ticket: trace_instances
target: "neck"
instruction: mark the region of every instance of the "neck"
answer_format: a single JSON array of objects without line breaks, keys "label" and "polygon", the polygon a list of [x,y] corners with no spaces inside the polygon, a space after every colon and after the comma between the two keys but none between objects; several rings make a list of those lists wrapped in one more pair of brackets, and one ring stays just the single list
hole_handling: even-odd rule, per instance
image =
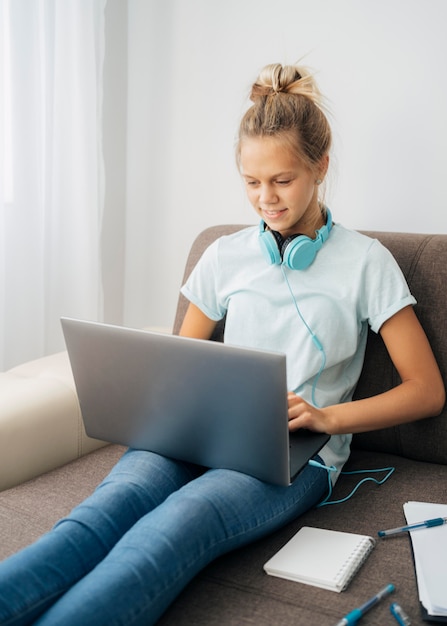
[{"label": "neck", "polygon": [[321,228],[326,223],[327,219],[326,209],[324,205],[318,203],[313,207],[308,209],[295,230],[295,232],[281,233],[282,237],[286,237],[300,234],[305,235],[313,239],[315,238],[315,232]]}]

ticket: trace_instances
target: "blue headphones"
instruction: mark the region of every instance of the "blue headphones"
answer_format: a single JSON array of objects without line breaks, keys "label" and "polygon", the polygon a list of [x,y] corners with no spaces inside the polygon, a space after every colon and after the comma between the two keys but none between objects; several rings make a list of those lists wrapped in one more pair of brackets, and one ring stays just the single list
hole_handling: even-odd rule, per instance
[{"label": "blue headphones", "polygon": [[290,269],[303,270],[310,266],[314,260],[317,253],[328,238],[332,227],[332,216],[330,211],[326,207],[327,221],[316,233],[315,240],[305,235],[295,234],[284,239],[278,231],[266,230],[266,225],[262,219],[259,226],[259,240],[262,251],[268,263],[276,265],[283,265]]}]

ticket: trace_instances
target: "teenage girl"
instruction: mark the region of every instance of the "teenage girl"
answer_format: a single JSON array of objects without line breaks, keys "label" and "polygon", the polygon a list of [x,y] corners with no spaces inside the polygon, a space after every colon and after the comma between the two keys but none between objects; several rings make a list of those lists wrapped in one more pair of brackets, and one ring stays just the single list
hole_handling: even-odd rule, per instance
[{"label": "teenage girl", "polygon": [[[216,322],[226,316],[225,342],[287,353],[290,429],[308,428],[333,435],[318,457],[318,463],[337,468],[331,475],[334,483],[348,457],[352,433],[382,428],[440,413],[445,400],[444,385],[429,344],[413,310],[414,299],[395,260],[379,242],[337,224],[318,194],[328,170],[331,133],[314,80],[302,67],[273,65],[265,67],[251,89],[252,105],[241,120],[237,151],[238,166],[259,224],[218,240],[208,248],[182,290],[190,303],[180,334],[205,339],[210,338]],[[153,624],[191,579],[213,559],[278,529],[321,501],[328,494],[327,470],[307,465],[290,487],[275,486],[238,472],[223,469],[211,470],[143,451],[128,450],[96,491],[35,543],[0,564],[0,624],[25,624],[82,626]],[[354,402],[351,397],[362,368],[368,325],[381,335],[402,382],[389,392]]]}]

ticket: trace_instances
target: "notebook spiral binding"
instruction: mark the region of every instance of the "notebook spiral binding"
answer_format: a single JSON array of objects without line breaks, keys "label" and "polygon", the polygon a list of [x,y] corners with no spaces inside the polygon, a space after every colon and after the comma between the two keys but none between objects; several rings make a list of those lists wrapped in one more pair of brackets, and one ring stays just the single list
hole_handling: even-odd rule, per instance
[{"label": "notebook spiral binding", "polygon": [[375,546],[376,542],[372,537],[365,537],[362,542],[358,545],[357,549],[353,552],[348,560],[347,559],[336,575],[336,583],[342,585],[341,590],[344,591],[348,586],[366,560],[368,556]]}]

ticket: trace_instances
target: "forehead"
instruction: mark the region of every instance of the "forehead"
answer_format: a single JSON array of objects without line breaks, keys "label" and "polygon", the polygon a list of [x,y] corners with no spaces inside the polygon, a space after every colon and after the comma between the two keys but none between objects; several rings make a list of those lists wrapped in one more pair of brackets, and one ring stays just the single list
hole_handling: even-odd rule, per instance
[{"label": "forehead", "polygon": [[294,171],[304,167],[302,162],[292,151],[290,147],[285,140],[280,137],[249,137],[242,140],[240,146],[240,167],[242,175],[255,177],[260,175],[280,173]]}]

